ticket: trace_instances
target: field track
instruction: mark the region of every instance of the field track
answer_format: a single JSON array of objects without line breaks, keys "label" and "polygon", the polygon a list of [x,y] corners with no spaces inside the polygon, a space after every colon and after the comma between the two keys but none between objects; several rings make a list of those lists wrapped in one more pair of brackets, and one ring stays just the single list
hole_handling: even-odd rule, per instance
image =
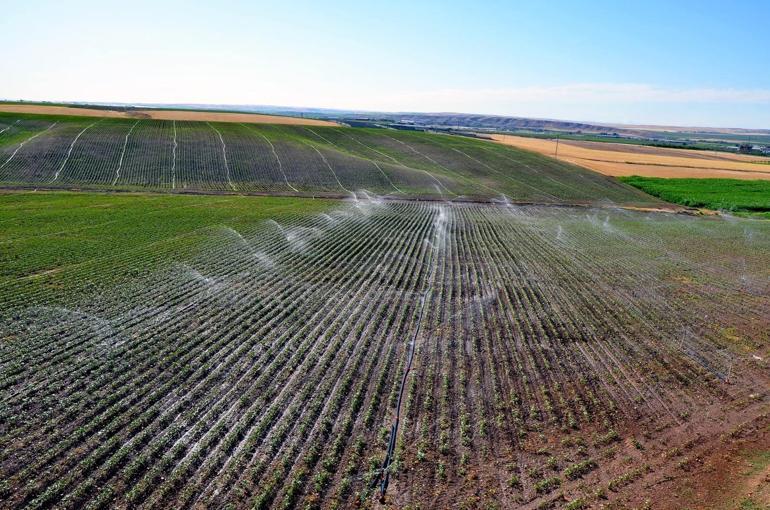
[{"label": "field track", "polygon": [[[380,478],[402,382],[406,381],[385,502],[397,506],[447,507],[558,508],[575,498],[636,508],[730,440],[738,441],[767,426],[770,407],[768,360],[770,234],[767,222],[604,209],[389,201],[367,198],[320,204],[248,197],[144,197],[135,214],[163,214],[163,222],[128,216],[129,197],[102,195],[64,209],[63,225],[51,225],[50,215],[74,194],[7,195],[3,243],[36,256],[17,257],[9,250],[5,266],[17,271],[0,279],[0,405],[0,500],[6,508],[134,507],[139,508],[337,508],[378,506],[372,482]],[[141,234],[146,241],[126,251],[119,243],[105,259],[104,247],[70,265],[50,266],[69,251],[34,249],[71,238],[77,248],[125,228],[134,233],[116,236],[116,244]],[[202,222],[167,207],[200,207]],[[263,200],[270,200],[274,219],[255,215]],[[709,238],[708,254],[697,240]]]},{"label": "field track", "polygon": [[[695,150],[662,148],[605,142],[590,142],[570,140],[560,140],[558,154],[559,159],[611,176],[626,176],[635,175],[651,177],[696,178],[721,178],[770,180],[770,160],[762,157]],[[534,151],[547,156],[554,157],[556,153],[556,141],[534,138],[505,135],[491,135],[491,138],[503,144]]]}]

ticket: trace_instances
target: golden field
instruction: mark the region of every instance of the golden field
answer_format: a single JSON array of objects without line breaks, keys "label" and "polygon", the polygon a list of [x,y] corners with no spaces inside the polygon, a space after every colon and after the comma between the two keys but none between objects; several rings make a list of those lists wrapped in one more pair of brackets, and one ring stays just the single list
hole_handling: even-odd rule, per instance
[{"label": "golden field", "polygon": [[[606,175],[619,176],[637,175],[651,177],[710,178],[760,179],[770,180],[770,160],[760,157],[709,151],[663,148],[619,143],[560,140],[558,144],[558,159],[582,166]],[[523,137],[508,135],[490,135],[495,141],[552,157],[556,156],[556,140]]]},{"label": "golden field", "polygon": [[142,109],[127,111],[46,105],[20,104],[0,104],[0,112],[35,114],[82,116],[89,117],[126,118],[144,118],[160,120],[199,121],[296,125],[325,126],[339,126],[335,123],[322,120],[294,117],[247,113],[236,113],[209,111]]}]

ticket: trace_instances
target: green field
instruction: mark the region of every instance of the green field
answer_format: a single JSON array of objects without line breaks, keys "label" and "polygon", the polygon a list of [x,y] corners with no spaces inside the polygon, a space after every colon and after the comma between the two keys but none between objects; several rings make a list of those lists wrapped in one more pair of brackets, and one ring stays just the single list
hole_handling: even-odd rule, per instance
[{"label": "green field", "polygon": [[766,366],[751,356],[768,357],[770,222],[594,207],[526,205],[365,198],[354,200],[63,192],[0,193],[0,508],[373,508],[378,495],[426,508],[494,508],[502,501],[532,508],[578,499],[600,505],[597,488],[627,509],[645,485],[699,452],[688,427],[710,427],[705,446],[767,411],[765,395],[769,384]]},{"label": "green field", "polygon": [[696,179],[660,178],[631,176],[619,178],[624,182],[638,188],[647,193],[667,201],[691,207],[705,208],[770,217],[770,181],[756,180],[721,179]]},{"label": "green field", "polygon": [[[738,217],[677,214],[656,211],[662,202],[632,179],[627,183],[536,154],[466,137],[391,130],[130,120],[0,116],[0,221],[0,508],[247,508],[266,509],[377,508],[377,498],[394,507],[458,508],[561,508],[566,500],[637,508],[643,488],[732,433],[733,426],[767,418],[770,311],[770,222]],[[732,198],[731,211],[766,204],[768,192],[710,183],[680,183],[681,194],[702,188]],[[697,444],[691,431],[707,429]],[[617,205],[648,205],[651,211]]]},{"label": "green field", "polygon": [[313,196],[347,197],[363,193],[405,198],[422,197],[456,200],[507,200],[513,202],[554,203],[591,203],[602,201],[638,205],[656,203],[655,199],[614,179],[534,153],[475,139],[428,133],[366,128],[284,126],[247,124],[88,118],[0,114],[0,171],[0,187],[17,188],[186,192],[282,194]]},{"label": "green field", "polygon": [[[192,255],[215,234],[223,230],[240,228],[268,218],[281,221],[319,213],[335,205],[338,201],[284,197],[202,196],[147,194],[77,194],[65,192],[0,193],[0,289],[19,288],[28,293],[41,293],[49,298],[58,296],[61,292],[92,291],[101,286],[143,275],[171,262]],[[65,277],[70,283],[64,288],[57,282]]]}]

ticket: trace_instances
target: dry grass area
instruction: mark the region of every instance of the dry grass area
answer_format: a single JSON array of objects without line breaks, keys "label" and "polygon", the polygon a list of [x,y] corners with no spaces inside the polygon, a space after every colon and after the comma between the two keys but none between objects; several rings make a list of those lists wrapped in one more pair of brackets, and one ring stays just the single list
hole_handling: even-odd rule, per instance
[{"label": "dry grass area", "polygon": [[293,125],[328,126],[338,126],[338,124],[328,121],[313,119],[294,117],[244,113],[236,113],[196,111],[160,110],[137,110],[137,114],[158,120],[206,121],[244,123],[259,123]]},{"label": "dry grass area", "polygon": [[[664,148],[604,142],[591,142],[568,140],[560,140],[558,150],[559,159],[582,166],[606,175],[619,176],[637,175],[651,177],[708,178],[760,179],[770,180],[770,161],[766,158],[735,154],[706,151]],[[556,142],[552,140],[504,135],[492,135],[491,138],[498,142],[550,156],[554,156],[556,152]]]},{"label": "dry grass area", "polygon": [[115,110],[59,106],[23,104],[0,104],[0,112],[57,115],[68,115],[90,117],[125,118],[149,118],[159,120],[199,121],[296,125],[327,126],[337,126],[338,124],[332,122],[314,119],[260,114],[242,113],[233,113],[210,111],[199,111],[148,109],[135,110],[127,112]]},{"label": "dry grass area", "polygon": [[93,109],[56,106],[49,106],[25,104],[0,104],[0,112],[30,114],[59,115],[74,115],[86,117],[128,118],[129,116],[124,112],[109,110]]}]

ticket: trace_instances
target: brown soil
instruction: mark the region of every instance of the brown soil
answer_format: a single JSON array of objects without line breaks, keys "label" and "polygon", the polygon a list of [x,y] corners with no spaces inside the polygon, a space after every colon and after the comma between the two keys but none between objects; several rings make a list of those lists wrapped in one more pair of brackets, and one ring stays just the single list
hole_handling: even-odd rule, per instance
[{"label": "brown soil", "polygon": [[[761,179],[770,181],[770,164],[765,158],[681,149],[674,149],[611,143],[574,141],[559,141],[558,158],[606,175],[619,176],[637,175],[655,177]],[[550,140],[503,135],[492,135],[492,139],[499,142],[553,157],[556,151],[556,140]]]},{"label": "brown soil", "polygon": [[770,509],[770,419],[765,415],[743,428],[739,433],[725,434],[717,440],[711,448],[704,449],[703,453],[688,456],[692,460],[682,467],[677,464],[670,466],[661,482],[646,486],[643,492],[656,495],[654,508],[729,510],[743,508]]},{"label": "brown soil", "polygon": [[[735,374],[759,369],[756,380],[744,380],[734,377],[728,382],[711,381],[709,385],[722,396],[695,409],[673,405],[671,410],[678,418],[672,421],[665,416],[650,416],[617,424],[618,439],[588,453],[599,464],[598,468],[575,480],[565,478],[563,468],[581,458],[563,442],[564,438],[575,434],[556,429],[545,429],[539,434],[530,434],[514,451],[500,442],[500,451],[486,451],[486,462],[469,464],[461,471],[438,484],[431,474],[440,460],[447,466],[456,466],[459,461],[451,456],[431,453],[421,461],[415,455],[416,445],[407,446],[402,458],[407,470],[393,481],[384,504],[376,503],[372,507],[383,510],[393,508],[491,508],[525,510],[566,508],[569,502],[583,501],[581,508],[689,510],[770,509],[770,395],[764,370],[767,365],[755,358],[742,356],[736,360]],[[527,485],[511,490],[508,483],[510,472],[507,466],[519,463],[522,457],[538,455],[542,448],[561,462],[558,469],[537,476],[561,476],[561,486],[548,493],[526,497]],[[588,426],[575,435],[584,438],[595,438],[602,430]]]},{"label": "brown soil", "polygon": [[0,112],[31,114],[64,115],[71,115],[87,117],[127,118],[128,116],[125,112],[109,110],[78,108],[55,106],[29,105],[14,105],[0,104]]},{"label": "brown soil", "polygon": [[148,109],[125,111],[56,106],[19,104],[21,105],[0,104],[0,112],[33,114],[66,115],[90,117],[123,118],[148,118],[160,120],[203,121],[245,123],[257,123],[295,125],[330,126],[339,126],[332,122],[314,119],[247,113],[229,113],[225,112]]}]

